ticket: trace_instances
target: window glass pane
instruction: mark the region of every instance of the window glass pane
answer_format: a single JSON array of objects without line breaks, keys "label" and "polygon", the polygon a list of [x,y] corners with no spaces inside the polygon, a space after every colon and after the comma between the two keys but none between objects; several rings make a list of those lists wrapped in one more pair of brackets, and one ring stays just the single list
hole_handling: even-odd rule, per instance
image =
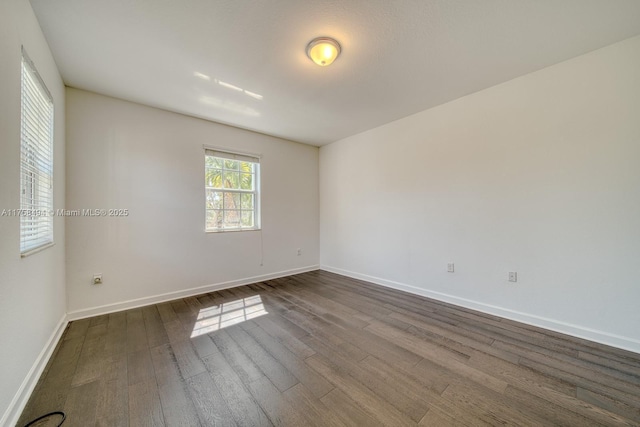
[{"label": "window glass pane", "polygon": [[241,197],[241,209],[246,210],[253,210],[254,206],[254,198],[253,194],[242,194]]},{"label": "window glass pane", "polygon": [[224,168],[227,169],[238,170],[239,164],[239,162],[234,160],[224,159]]},{"label": "window glass pane", "polygon": [[207,168],[213,168],[222,169],[222,160],[216,157],[210,156],[205,156],[204,159],[204,166]]},{"label": "window glass pane", "polygon": [[253,175],[251,174],[247,174],[241,173],[240,176],[240,188],[244,190],[253,190]]},{"label": "window glass pane", "polygon": [[207,210],[206,221],[206,229],[214,229],[222,227],[223,219],[223,210]]},{"label": "window glass pane", "polygon": [[254,166],[252,163],[248,162],[241,162],[240,165],[240,171],[246,173],[253,173],[254,171]]},{"label": "window glass pane", "polygon": [[242,214],[242,220],[241,218],[242,226],[245,227],[252,227],[254,226],[253,215],[253,211],[242,211],[241,216]]},{"label": "window glass pane", "polygon": [[223,193],[212,190],[207,190],[206,205],[206,209],[223,209]]},{"label": "window glass pane", "polygon": [[224,163],[223,159],[217,158],[214,157],[213,166],[216,168],[223,168],[224,164]]},{"label": "window glass pane", "polygon": [[225,210],[224,213],[224,224],[225,228],[236,228],[240,226],[240,211],[238,210]]},{"label": "window glass pane", "polygon": [[224,188],[233,189],[239,189],[239,173],[237,172],[233,172],[225,171],[224,174]]},{"label": "window glass pane", "polygon": [[239,193],[235,193],[225,192],[224,195],[224,209],[240,209],[240,195]]},{"label": "window glass pane", "polygon": [[206,182],[206,186],[211,187],[222,188],[222,171],[218,169],[206,169],[205,176]]}]

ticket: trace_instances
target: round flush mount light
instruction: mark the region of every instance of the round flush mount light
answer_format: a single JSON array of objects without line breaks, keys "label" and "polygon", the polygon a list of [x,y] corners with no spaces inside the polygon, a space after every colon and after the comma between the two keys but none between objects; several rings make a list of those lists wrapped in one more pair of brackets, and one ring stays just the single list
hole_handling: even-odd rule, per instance
[{"label": "round flush mount light", "polygon": [[308,57],[319,66],[327,66],[334,62],[334,61],[339,55],[341,51],[341,45],[335,40],[328,37],[319,37],[314,39],[307,45],[306,52]]}]

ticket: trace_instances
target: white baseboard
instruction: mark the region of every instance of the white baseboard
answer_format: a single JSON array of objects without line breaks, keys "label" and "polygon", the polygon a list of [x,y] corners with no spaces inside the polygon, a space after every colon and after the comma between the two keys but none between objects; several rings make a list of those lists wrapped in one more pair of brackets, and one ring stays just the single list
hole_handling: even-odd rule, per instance
[{"label": "white baseboard", "polygon": [[395,289],[445,302],[489,314],[498,316],[530,325],[539,327],[565,334],[637,353],[640,353],[640,340],[614,334],[564,322],[535,315],[521,312],[480,302],[417,287],[401,283],[325,265],[321,265],[319,269],[353,278],[369,282],[386,287]]},{"label": "white baseboard", "polygon": [[72,311],[68,313],[68,320],[71,321],[130,309],[173,300],[219,290],[231,288],[263,281],[302,273],[320,269],[318,264],[304,267],[251,277],[207,285],[200,287],[171,292],[148,297],[139,298],[80,310]]},{"label": "white baseboard", "polygon": [[58,342],[62,335],[68,323],[67,316],[63,315],[54,330],[52,334],[29,371],[4,414],[0,420],[0,426],[15,426],[31,395]]}]

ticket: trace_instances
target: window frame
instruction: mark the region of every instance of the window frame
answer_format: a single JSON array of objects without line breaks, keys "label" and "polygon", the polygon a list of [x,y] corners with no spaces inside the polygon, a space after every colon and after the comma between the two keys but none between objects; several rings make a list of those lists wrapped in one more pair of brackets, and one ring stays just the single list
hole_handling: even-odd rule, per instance
[{"label": "window frame", "polygon": [[[260,174],[261,176],[260,163],[260,155],[239,152],[226,149],[204,146],[205,154],[204,158],[205,174],[204,190],[205,196],[205,212],[204,225],[206,233],[217,233],[251,231],[257,231],[261,230],[261,216],[260,211],[261,201]],[[211,157],[219,159],[223,161],[232,161],[252,163],[253,189],[231,188],[207,186],[207,175],[209,170],[220,170],[222,174],[227,171],[234,171],[236,169],[218,168],[214,168],[207,166],[207,157]],[[239,224],[237,227],[230,227],[214,228],[208,227],[208,213],[211,211],[220,211],[224,214],[225,211],[238,211],[240,215]],[[243,209],[241,205],[238,209],[226,209],[224,205],[225,201],[225,194],[239,194],[240,198],[245,194],[249,194],[253,195],[253,210]],[[222,209],[208,208],[208,196],[210,191],[223,193],[223,204]],[[247,227],[242,227],[242,212],[249,212],[253,212],[253,226]],[[240,175],[242,173],[240,169],[237,170]]]},{"label": "window frame", "polygon": [[20,245],[20,257],[25,257],[54,245],[54,224],[53,217],[54,195],[53,187],[54,171],[54,140],[55,110],[53,98],[30,58],[22,46],[21,76],[20,127]]}]

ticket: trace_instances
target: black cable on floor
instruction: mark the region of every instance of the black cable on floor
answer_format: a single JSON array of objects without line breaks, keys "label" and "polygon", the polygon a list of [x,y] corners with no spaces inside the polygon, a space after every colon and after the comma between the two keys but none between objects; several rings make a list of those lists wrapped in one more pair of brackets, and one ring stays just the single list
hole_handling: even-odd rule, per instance
[{"label": "black cable on floor", "polygon": [[61,415],[62,417],[61,421],[60,422],[56,427],[60,427],[64,422],[66,418],[66,414],[64,412],[60,411],[54,411],[41,416],[31,421],[23,427],[28,427],[43,419],[53,415]]}]

